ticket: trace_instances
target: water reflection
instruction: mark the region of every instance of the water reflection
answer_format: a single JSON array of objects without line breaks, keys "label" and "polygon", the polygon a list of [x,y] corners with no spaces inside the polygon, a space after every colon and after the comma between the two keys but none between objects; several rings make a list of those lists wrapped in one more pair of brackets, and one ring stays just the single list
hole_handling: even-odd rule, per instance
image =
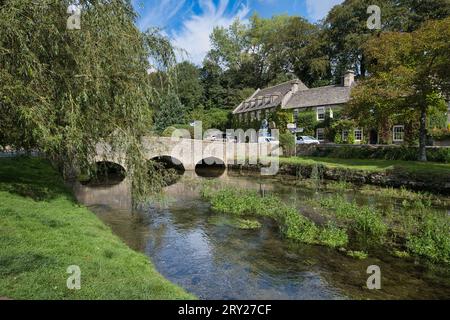
[{"label": "water reflection", "polygon": [[[131,247],[148,255],[161,273],[167,278],[203,299],[335,299],[352,298],[375,299],[423,299],[450,298],[449,272],[441,268],[401,260],[382,253],[365,261],[354,260],[332,249],[322,247],[294,244],[281,240],[276,226],[269,221],[264,221],[262,230],[245,231],[231,227],[227,217],[213,213],[209,205],[199,198],[199,179],[191,172],[186,172],[183,180],[165,189],[165,201],[155,202],[150,205],[141,205],[137,211],[131,211],[132,204],[128,181],[113,187],[97,187],[77,186],[76,190],[79,200],[88,205]],[[274,193],[314,217],[314,210],[305,206],[305,199],[324,195],[299,187],[286,186],[276,179],[260,179],[242,176],[230,172],[220,178],[222,182],[244,189],[254,189],[267,194]],[[364,288],[368,276],[366,272],[368,266],[374,264],[379,265],[382,271],[383,291],[370,291]],[[364,204],[376,200],[352,193],[347,195]]]}]

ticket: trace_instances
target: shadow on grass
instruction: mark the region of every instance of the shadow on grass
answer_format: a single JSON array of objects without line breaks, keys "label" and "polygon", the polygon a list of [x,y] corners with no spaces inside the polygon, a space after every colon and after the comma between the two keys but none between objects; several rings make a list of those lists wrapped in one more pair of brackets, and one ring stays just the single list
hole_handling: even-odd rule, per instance
[{"label": "shadow on grass", "polygon": [[65,187],[61,177],[55,172],[50,163],[46,160],[41,158],[19,157],[13,158],[0,159],[0,190],[38,201],[49,201],[63,195],[69,195],[68,191]]}]

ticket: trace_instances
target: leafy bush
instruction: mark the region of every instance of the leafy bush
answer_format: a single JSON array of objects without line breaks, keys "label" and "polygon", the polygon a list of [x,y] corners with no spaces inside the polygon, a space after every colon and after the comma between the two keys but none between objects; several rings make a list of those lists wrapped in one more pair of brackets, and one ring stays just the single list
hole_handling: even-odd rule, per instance
[{"label": "leafy bush", "polygon": [[339,247],[344,247],[348,244],[349,240],[346,230],[340,228],[333,223],[329,223],[327,227],[328,228],[323,229],[319,237],[320,243],[321,243],[327,246],[336,248]]},{"label": "leafy bush", "polygon": [[427,215],[419,227],[417,233],[409,236],[407,242],[407,249],[418,255],[426,257],[433,261],[442,261],[440,262],[450,263],[450,220],[445,218],[434,215]]},{"label": "leafy bush", "polygon": [[320,201],[321,205],[326,208],[332,209],[337,220],[347,225],[359,236],[366,239],[370,239],[378,243],[383,243],[385,235],[387,234],[388,228],[387,224],[383,220],[382,215],[375,209],[368,206],[360,207],[354,202],[349,202],[342,196],[335,196]]},{"label": "leafy bush", "polygon": [[305,217],[299,214],[299,212],[295,209],[286,207],[282,212],[281,210],[278,220],[281,224],[280,228],[284,236],[289,239],[296,240],[300,242],[309,244],[313,244],[317,243],[317,238],[320,232],[319,228],[311,221]]},{"label": "leafy bush", "polygon": [[449,123],[448,128],[442,129],[432,129],[431,134],[434,140],[441,141],[446,140],[450,140],[450,125]]},{"label": "leafy bush", "polygon": [[295,146],[296,144],[295,137],[293,134],[289,133],[281,133],[279,138],[280,140],[280,146],[282,147],[284,155],[286,156],[290,156],[294,155],[295,151]]}]

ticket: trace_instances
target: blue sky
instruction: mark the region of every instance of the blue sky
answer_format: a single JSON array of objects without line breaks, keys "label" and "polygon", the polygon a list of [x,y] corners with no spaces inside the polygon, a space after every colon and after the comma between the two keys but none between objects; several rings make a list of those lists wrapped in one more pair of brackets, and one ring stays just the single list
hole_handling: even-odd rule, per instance
[{"label": "blue sky", "polygon": [[176,47],[186,50],[190,56],[186,58],[199,65],[210,47],[209,36],[215,26],[228,26],[237,18],[245,21],[255,12],[264,17],[269,17],[279,14],[300,15],[313,22],[322,19],[333,6],[344,1],[342,0],[132,0],[133,5],[140,16],[137,22],[139,28],[143,30],[155,26],[160,27],[172,40]]}]

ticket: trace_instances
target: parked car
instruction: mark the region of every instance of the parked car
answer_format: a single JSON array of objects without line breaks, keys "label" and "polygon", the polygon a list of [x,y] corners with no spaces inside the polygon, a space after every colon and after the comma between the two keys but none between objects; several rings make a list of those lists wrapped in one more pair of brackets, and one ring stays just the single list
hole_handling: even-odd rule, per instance
[{"label": "parked car", "polygon": [[312,137],[308,136],[301,136],[297,138],[296,144],[299,145],[319,145],[320,143],[320,141]]},{"label": "parked car", "polygon": [[237,141],[237,137],[228,136],[227,138],[226,136],[225,142],[230,143],[236,143]]},{"label": "parked car", "polygon": [[258,138],[258,143],[275,143],[279,142],[273,137],[269,136],[261,136],[259,137]]},{"label": "parked car", "polygon": [[206,136],[204,140],[210,142],[225,142],[225,139],[223,137],[213,136],[208,136],[207,138]]}]

